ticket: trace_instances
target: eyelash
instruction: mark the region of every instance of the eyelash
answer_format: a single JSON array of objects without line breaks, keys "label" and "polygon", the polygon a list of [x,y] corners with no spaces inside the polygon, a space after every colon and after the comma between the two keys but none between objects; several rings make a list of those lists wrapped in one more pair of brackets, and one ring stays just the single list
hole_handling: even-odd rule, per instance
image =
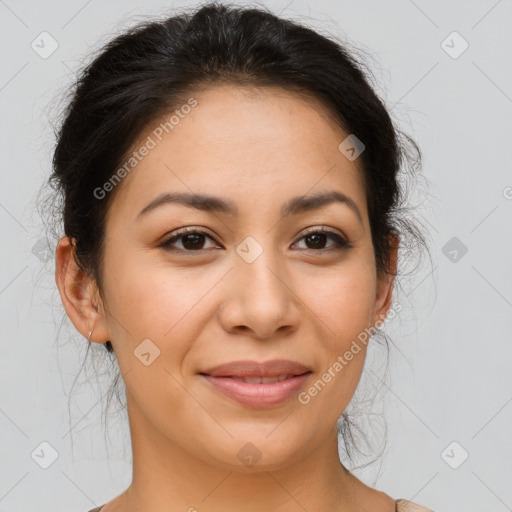
[{"label": "eyelash", "polygon": [[[336,243],[337,247],[322,249],[304,249],[302,250],[314,253],[346,250],[350,249],[354,246],[335,232],[322,228],[319,229],[311,230],[302,236],[297,242],[313,234],[322,234],[329,235]],[[173,237],[171,237],[158,246],[165,250],[175,252],[201,253],[209,249],[190,250],[173,248],[172,244],[187,235],[194,234],[203,235],[215,242],[215,240],[206,232],[193,228],[185,228],[177,232]]]}]

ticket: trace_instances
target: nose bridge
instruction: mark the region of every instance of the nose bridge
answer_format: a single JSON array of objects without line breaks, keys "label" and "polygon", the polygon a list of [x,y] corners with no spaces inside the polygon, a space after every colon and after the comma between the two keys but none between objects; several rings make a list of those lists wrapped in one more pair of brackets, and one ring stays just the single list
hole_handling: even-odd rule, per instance
[{"label": "nose bridge", "polygon": [[299,318],[299,313],[294,295],[282,270],[284,266],[280,262],[278,253],[262,239],[269,241],[271,237],[256,236],[248,236],[237,246],[233,270],[231,274],[232,282],[227,300],[228,307],[224,308],[223,319],[226,328],[230,329],[243,326],[249,328],[259,337],[270,337],[274,331],[283,326],[296,324]]},{"label": "nose bridge", "polygon": [[255,295],[255,291],[281,295],[284,291],[282,281],[276,277],[281,267],[279,260],[269,241],[271,237],[267,236],[264,240],[262,235],[247,235],[236,248],[237,257],[235,260],[235,271],[237,279],[242,285],[244,290],[252,291],[251,295]]}]

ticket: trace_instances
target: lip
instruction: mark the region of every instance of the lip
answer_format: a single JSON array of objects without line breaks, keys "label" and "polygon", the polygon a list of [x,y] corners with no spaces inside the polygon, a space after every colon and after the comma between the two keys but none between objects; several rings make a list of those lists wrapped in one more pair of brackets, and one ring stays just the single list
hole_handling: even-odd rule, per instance
[{"label": "lip", "polygon": [[281,404],[295,395],[312,373],[308,372],[301,375],[293,376],[284,380],[270,383],[248,383],[229,377],[216,377],[209,375],[201,374],[201,377],[208,381],[213,387],[216,390],[245,406],[255,408],[261,408],[273,406]]},{"label": "lip", "polygon": [[311,369],[297,362],[281,359],[269,360],[271,361],[260,362],[247,360],[225,363],[211,368],[201,372],[200,373],[209,375],[213,377],[273,377],[283,375],[292,375],[296,376],[301,375],[307,372],[311,372]]},{"label": "lip", "polygon": [[[245,361],[238,361],[219,365],[204,372],[200,372],[200,376],[207,381],[215,390],[245,406],[253,408],[262,408],[278,405],[288,400],[298,392],[312,373],[311,369],[299,363],[287,360],[273,360],[268,362]],[[280,381],[268,383],[247,383],[239,379],[245,377],[249,378],[262,377],[275,377],[284,375],[289,375],[287,379]]]}]

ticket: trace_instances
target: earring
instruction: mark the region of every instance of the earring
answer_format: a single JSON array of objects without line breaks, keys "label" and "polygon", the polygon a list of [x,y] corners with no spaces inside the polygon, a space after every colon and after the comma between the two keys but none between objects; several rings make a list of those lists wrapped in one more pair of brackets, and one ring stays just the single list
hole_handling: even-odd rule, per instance
[{"label": "earring", "polygon": [[92,341],[90,339],[94,329],[90,331],[88,337],[87,336],[87,340],[88,342]]}]

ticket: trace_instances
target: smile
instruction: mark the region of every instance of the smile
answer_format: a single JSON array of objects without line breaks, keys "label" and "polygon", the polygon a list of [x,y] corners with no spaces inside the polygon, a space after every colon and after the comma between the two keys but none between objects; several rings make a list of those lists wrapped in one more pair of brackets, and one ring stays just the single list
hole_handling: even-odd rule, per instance
[{"label": "smile", "polygon": [[301,375],[286,375],[270,377],[231,377],[227,376],[217,377],[201,373],[201,377],[207,381],[213,390],[245,406],[253,408],[264,408],[279,405],[285,402],[297,394],[311,374],[313,372],[307,372]]}]

